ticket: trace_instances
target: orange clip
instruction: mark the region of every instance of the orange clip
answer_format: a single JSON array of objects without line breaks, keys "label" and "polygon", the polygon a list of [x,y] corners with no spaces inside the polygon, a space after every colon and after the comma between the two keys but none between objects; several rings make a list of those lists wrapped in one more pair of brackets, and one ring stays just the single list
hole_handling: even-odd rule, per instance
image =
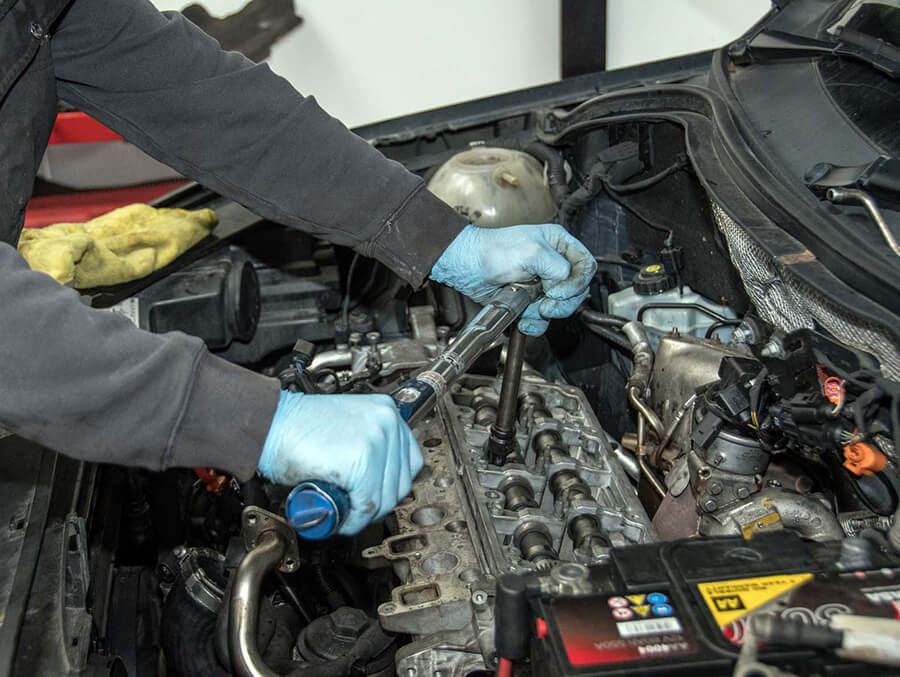
[{"label": "orange clip", "polygon": [[208,492],[214,493],[217,495],[221,494],[223,488],[227,481],[226,476],[217,473],[215,468],[194,467],[194,470],[200,481],[204,483]]},{"label": "orange clip", "polygon": [[874,472],[880,472],[887,466],[887,459],[885,455],[868,444],[861,442],[857,442],[844,447],[844,451],[845,461],[843,466],[858,476],[870,475]]},{"label": "orange clip", "polygon": [[844,384],[842,379],[833,376],[825,379],[823,383],[824,396],[833,404],[837,405],[840,404],[844,396]]}]

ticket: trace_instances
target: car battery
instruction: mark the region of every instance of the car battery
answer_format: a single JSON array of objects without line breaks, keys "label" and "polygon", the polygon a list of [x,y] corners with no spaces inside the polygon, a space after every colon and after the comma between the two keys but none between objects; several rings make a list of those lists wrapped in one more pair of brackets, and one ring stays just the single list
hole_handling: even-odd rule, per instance
[{"label": "car battery", "polygon": [[[807,624],[825,625],[835,613],[900,619],[900,561],[875,549],[861,567],[848,568],[841,559],[841,543],[824,544],[804,541],[787,531],[747,539],[737,538],[690,540],[614,549],[607,564],[589,567],[563,563],[527,582],[531,627],[522,629],[532,635],[530,673],[536,675],[730,675],[753,617],[761,613]],[[794,647],[760,647],[758,660],[797,675],[877,675],[900,674],[900,670],[845,661],[830,652]]]}]

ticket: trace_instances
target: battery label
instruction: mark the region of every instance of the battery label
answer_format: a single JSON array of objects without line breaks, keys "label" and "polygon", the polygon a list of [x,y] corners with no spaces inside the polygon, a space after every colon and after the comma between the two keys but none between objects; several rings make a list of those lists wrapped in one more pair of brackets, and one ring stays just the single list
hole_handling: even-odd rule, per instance
[{"label": "battery label", "polygon": [[770,615],[808,625],[826,625],[835,614],[850,614],[883,618],[900,618],[900,570],[883,569],[874,571],[812,576],[808,574],[783,575],[700,584],[697,589],[711,616],[721,628],[723,636],[730,644],[742,645],[750,624],[755,616]]},{"label": "battery label", "polygon": [[809,573],[780,575],[711,582],[698,584],[698,588],[718,626],[723,627],[761,607],[792,589],[809,581],[813,575]]},{"label": "battery label", "polygon": [[569,664],[573,667],[578,667],[623,662],[661,659],[698,652],[698,644],[679,619],[675,606],[667,593],[660,591],[647,594],[555,600],[551,605],[552,617],[558,629]]}]

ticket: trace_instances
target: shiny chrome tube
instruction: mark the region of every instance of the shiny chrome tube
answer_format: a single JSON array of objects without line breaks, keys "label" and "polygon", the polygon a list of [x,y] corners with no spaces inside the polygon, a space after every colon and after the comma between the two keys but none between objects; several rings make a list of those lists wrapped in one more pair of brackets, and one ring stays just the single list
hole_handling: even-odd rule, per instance
[{"label": "shiny chrome tube", "polygon": [[657,477],[654,470],[650,466],[647,461],[645,445],[646,420],[643,415],[639,412],[637,426],[637,451],[636,456],[638,464],[642,474],[656,494],[661,498],[665,497],[667,492],[666,488]]},{"label": "shiny chrome tube", "polygon": [[285,553],[285,545],[280,534],[273,530],[261,534],[256,546],[246,554],[235,572],[231,597],[229,603],[228,640],[233,671],[241,677],[278,677],[277,673],[269,668],[263,661],[256,644],[258,625],[259,603],[261,584],[265,576],[276,569]]},{"label": "shiny chrome tube", "polygon": [[665,433],[663,422],[657,414],[646,403],[643,398],[645,393],[649,387],[654,359],[654,354],[643,325],[638,322],[629,322],[622,327],[622,332],[631,343],[633,356],[633,364],[632,373],[627,383],[627,395],[630,403],[646,420],[656,435],[657,439],[662,439]]}]

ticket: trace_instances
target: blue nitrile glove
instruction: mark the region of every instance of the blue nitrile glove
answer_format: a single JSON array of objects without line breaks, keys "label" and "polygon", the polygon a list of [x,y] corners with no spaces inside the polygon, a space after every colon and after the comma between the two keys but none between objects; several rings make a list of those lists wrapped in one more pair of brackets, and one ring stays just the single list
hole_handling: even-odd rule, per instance
[{"label": "blue nitrile glove", "polygon": [[510,283],[526,281],[536,276],[542,279],[544,295],[529,306],[523,314],[518,326],[523,333],[534,336],[542,334],[548,326],[547,320],[566,317],[574,313],[586,297],[597,266],[595,259],[585,246],[556,223],[487,229],[469,225],[453,240],[432,268],[430,279],[454,288],[477,302],[484,302],[500,287]]},{"label": "blue nitrile glove", "polygon": [[409,427],[400,416],[393,400],[387,395],[330,394],[325,395],[282,392],[258,464],[258,472],[268,480],[281,484],[294,485],[305,480],[326,480],[346,490],[350,500],[350,511],[339,530],[342,535],[358,534],[369,522],[382,518],[410,493],[412,480],[424,466],[423,456]]}]

